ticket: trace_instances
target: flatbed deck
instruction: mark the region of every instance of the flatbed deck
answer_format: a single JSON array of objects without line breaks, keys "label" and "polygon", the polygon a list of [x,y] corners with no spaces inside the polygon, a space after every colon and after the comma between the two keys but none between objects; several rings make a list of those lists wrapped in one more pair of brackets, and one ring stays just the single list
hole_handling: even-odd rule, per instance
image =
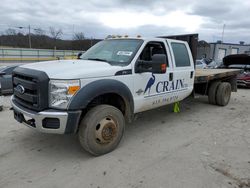
[{"label": "flatbed deck", "polygon": [[208,81],[219,79],[227,78],[235,76],[240,73],[241,70],[239,69],[196,69],[195,72],[195,79],[194,83],[196,84],[210,82]]}]

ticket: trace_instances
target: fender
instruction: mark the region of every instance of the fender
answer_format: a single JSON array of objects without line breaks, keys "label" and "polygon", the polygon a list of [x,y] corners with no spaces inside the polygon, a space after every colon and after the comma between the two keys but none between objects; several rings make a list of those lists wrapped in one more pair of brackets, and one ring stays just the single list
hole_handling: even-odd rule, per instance
[{"label": "fender", "polygon": [[125,102],[126,108],[126,115],[128,119],[129,123],[131,121],[133,116],[134,110],[134,100],[129,88],[123,83],[119,81],[111,79],[102,79],[104,80],[99,80],[92,82],[81,88],[73,98],[68,107],[68,110],[77,110],[86,108],[89,103],[95,98],[99,96],[104,94],[113,93],[117,94],[122,97]]}]

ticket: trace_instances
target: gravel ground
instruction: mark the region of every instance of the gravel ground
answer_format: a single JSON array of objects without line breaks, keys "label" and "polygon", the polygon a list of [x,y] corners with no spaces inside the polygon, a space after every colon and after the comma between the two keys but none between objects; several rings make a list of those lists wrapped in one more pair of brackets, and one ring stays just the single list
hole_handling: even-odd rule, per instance
[{"label": "gravel ground", "polygon": [[0,105],[1,105],[5,108],[7,108],[11,107],[10,101],[10,97],[8,96],[0,96]]},{"label": "gravel ground", "polygon": [[76,135],[55,135],[38,133],[18,123],[13,119],[12,111],[9,110],[9,97],[1,98],[5,108],[0,114],[0,188],[29,187],[54,188],[58,187],[111,188],[175,188],[179,187],[192,188],[239,188],[250,187],[250,90],[240,89],[237,93],[233,93],[230,104],[224,108],[207,104],[206,97],[184,100],[181,105],[181,113],[171,113],[171,106],[165,107],[139,114],[135,122],[127,126],[124,139],[116,150],[106,155],[99,157],[92,157],[79,146]]}]

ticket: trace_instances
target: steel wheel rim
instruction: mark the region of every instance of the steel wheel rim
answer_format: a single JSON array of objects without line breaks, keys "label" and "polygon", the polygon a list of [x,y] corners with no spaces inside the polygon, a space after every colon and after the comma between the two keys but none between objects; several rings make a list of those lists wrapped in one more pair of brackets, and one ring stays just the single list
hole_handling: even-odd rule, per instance
[{"label": "steel wheel rim", "polygon": [[116,139],[118,130],[117,132],[118,127],[116,122],[112,117],[108,116],[106,117],[105,117],[96,125],[95,130],[96,143],[101,144],[108,144],[115,140]]}]

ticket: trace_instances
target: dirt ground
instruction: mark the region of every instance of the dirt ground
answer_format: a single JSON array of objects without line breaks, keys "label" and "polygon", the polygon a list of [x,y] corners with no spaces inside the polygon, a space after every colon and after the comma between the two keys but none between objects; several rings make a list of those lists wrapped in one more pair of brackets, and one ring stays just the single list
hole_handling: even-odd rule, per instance
[{"label": "dirt ground", "polygon": [[237,188],[250,187],[250,90],[240,89],[237,93],[233,93],[230,103],[227,107],[208,105],[206,96],[193,99],[187,99],[181,103],[181,113],[171,113],[171,106],[165,107],[139,114],[135,122],[127,126],[124,138],[118,148],[111,153],[100,157],[94,157],[85,152],[80,146],[75,135],[55,135],[38,133],[13,120],[13,112],[9,110],[9,97],[2,97],[1,101],[4,105],[4,109],[0,114],[0,188],[26,187],[53,188],[61,187],[103,188],[178,188],[182,187],[189,188]]}]

